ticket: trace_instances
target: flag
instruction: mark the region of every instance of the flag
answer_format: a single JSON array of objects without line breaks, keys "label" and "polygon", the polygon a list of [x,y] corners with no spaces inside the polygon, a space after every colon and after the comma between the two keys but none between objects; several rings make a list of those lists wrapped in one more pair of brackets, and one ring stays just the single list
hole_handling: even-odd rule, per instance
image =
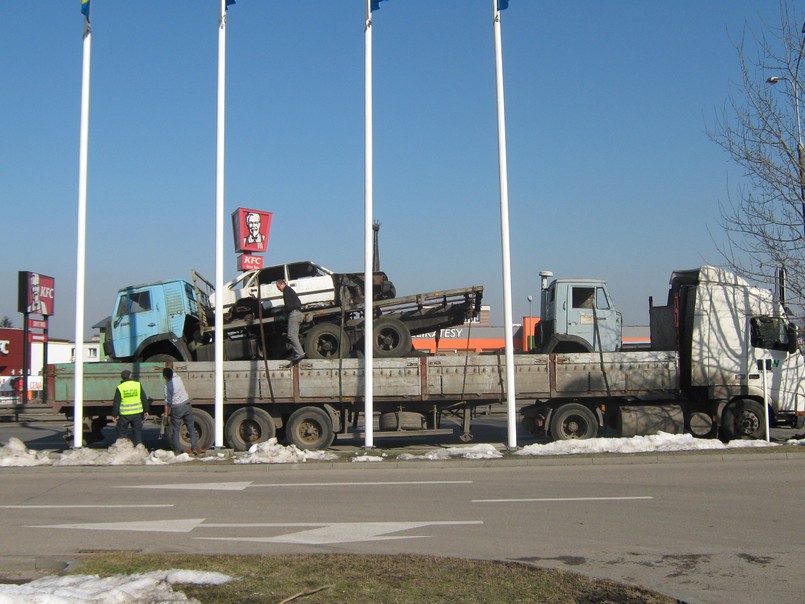
[{"label": "flag", "polygon": [[371,0],[371,6],[370,11],[374,11],[379,9],[379,3],[385,0]]},{"label": "flag", "polygon": [[232,5],[236,3],[236,0],[226,0],[225,7],[225,9],[228,9],[230,5]]},{"label": "flag", "polygon": [[507,8],[508,8],[509,0],[498,0],[498,10],[503,10]]},{"label": "flag", "polygon": [[91,22],[90,21],[90,0],[82,0],[81,7],[81,12],[84,16],[87,23]]}]

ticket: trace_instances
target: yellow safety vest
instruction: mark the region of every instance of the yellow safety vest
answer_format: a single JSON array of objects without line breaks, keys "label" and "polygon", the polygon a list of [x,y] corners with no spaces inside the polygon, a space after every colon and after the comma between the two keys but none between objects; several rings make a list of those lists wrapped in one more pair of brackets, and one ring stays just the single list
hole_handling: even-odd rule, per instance
[{"label": "yellow safety vest", "polygon": [[141,384],[134,380],[128,380],[120,384],[117,388],[120,394],[120,415],[130,415],[142,413],[144,411],[141,399]]}]

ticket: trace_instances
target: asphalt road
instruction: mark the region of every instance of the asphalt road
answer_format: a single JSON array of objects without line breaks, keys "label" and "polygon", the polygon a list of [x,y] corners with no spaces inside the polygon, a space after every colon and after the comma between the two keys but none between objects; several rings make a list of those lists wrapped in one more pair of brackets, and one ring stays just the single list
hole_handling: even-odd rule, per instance
[{"label": "asphalt road", "polygon": [[[171,466],[0,468],[4,488],[0,491],[0,545],[5,556],[73,558],[83,553],[107,550],[249,554],[336,553],[406,553],[520,561],[644,585],[693,603],[802,602],[801,570],[805,564],[805,519],[798,509],[805,497],[805,453],[730,453],[632,456],[432,462],[336,463],[250,466],[200,462]],[[43,430],[37,434],[43,443],[49,438]],[[0,443],[7,428],[0,428]]]}]

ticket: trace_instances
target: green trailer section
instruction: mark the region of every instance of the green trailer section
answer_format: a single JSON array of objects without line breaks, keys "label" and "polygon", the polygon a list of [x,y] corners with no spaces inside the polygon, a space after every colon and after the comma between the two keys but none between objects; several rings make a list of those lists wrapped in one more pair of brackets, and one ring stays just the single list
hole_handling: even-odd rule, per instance
[{"label": "green trailer section", "polygon": [[[162,371],[165,363],[85,363],[83,369],[83,400],[94,405],[106,403],[111,408],[115,390],[121,380],[120,375],[123,370],[132,370],[133,378],[141,382],[147,396],[159,403],[163,400],[163,386]],[[72,407],[75,396],[75,364],[56,364],[49,366],[48,377],[50,381],[48,392],[53,396],[52,402],[59,412],[64,407]],[[154,411],[159,411],[162,407],[156,407]]]}]

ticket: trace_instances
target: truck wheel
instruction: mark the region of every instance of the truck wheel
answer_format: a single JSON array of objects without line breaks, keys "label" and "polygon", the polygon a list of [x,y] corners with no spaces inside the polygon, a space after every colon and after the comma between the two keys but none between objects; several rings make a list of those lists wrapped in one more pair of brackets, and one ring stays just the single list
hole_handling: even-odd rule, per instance
[{"label": "truck wheel", "polygon": [[391,412],[381,414],[379,421],[379,430],[384,431],[421,430],[427,426],[424,414],[413,412]]},{"label": "truck wheel", "polygon": [[553,440],[587,439],[597,437],[598,422],[594,413],[584,405],[571,403],[560,407],[553,412],[550,422],[550,430]]},{"label": "truck wheel", "polygon": [[732,403],[725,408],[722,414],[722,435],[725,440],[738,439],[759,439],[765,437],[765,420],[763,406],[755,400],[743,399]]},{"label": "truck wheel", "polygon": [[[193,415],[198,447],[205,449],[210,448],[214,443],[214,421],[211,415],[202,409],[193,408]],[[182,423],[179,436],[180,446],[182,450],[190,450],[192,445],[187,427]]]},{"label": "truck wheel", "polygon": [[381,318],[374,322],[373,333],[373,347],[374,355],[378,358],[386,358],[401,357],[410,352],[412,346],[411,333],[403,322],[394,318]]},{"label": "truck wheel", "polygon": [[227,442],[235,451],[247,451],[252,445],[269,440],[276,435],[276,427],[273,419],[268,412],[260,408],[250,406],[237,409],[227,421],[225,427],[225,434]]},{"label": "truck wheel", "polygon": [[168,354],[156,354],[147,358],[145,362],[177,362],[179,359],[172,355]]},{"label": "truck wheel", "polygon": [[286,428],[286,436],[289,443],[302,450],[314,450],[325,449],[331,445],[334,439],[334,432],[330,416],[323,410],[316,407],[307,406],[297,410],[290,416]]},{"label": "truck wheel", "polygon": [[331,323],[320,323],[312,327],[307,333],[305,337],[304,344],[305,353],[307,357],[312,359],[333,358],[345,358],[349,356],[351,346],[347,334],[342,332],[340,327]]}]

